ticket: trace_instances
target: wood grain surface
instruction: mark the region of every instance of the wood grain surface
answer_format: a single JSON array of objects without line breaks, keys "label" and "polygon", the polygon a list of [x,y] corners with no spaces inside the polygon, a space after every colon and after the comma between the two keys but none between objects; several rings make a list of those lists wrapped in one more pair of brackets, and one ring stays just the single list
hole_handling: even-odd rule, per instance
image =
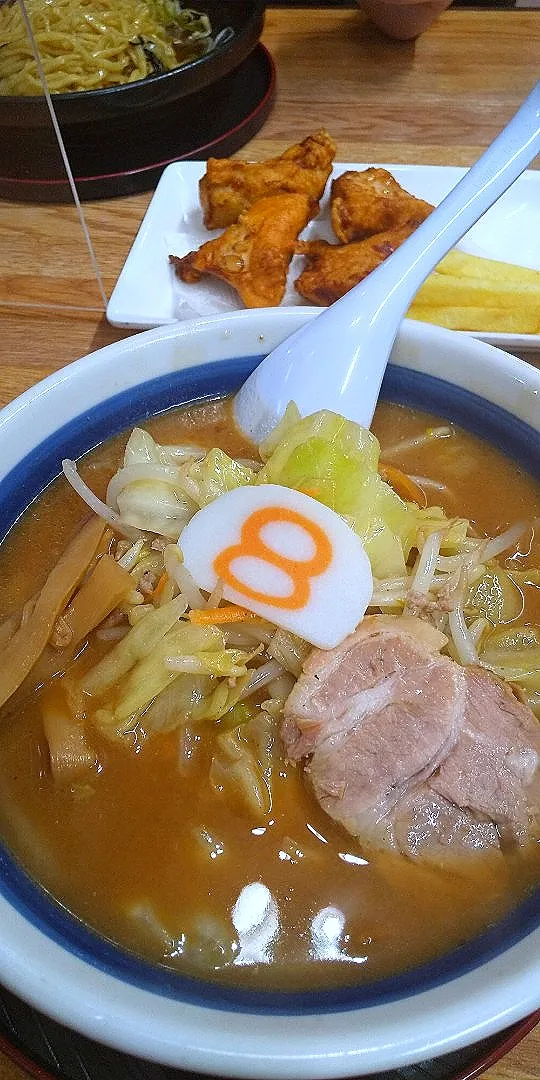
[{"label": "wood grain surface", "polygon": [[[449,11],[415,43],[394,42],[383,37],[354,9],[268,9],[263,40],[276,62],[277,92],[274,108],[262,130],[239,154],[257,160],[275,154],[324,124],[338,142],[337,160],[464,165],[471,164],[508,120],[538,78],[540,14],[532,10],[479,10],[455,8]],[[0,200],[0,406],[43,377],[82,355],[130,333],[111,328],[105,320],[103,300],[73,206],[22,205]],[[84,204],[84,211],[107,297],[111,292],[152,195],[145,194]],[[540,1080],[540,1028],[536,1029],[485,1074],[485,1080]],[[0,1053],[0,1080],[23,1080],[24,1071]]]}]

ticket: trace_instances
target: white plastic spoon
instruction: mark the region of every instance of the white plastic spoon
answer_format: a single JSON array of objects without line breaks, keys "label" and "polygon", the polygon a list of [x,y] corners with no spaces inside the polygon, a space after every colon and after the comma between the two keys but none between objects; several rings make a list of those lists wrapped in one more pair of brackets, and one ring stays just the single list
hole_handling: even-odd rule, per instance
[{"label": "white plastic spoon", "polygon": [[443,257],[514,181],[540,151],[540,81],[507,126],[449,194],[412,235],[384,262],[363,281],[271,352],[247,379],[235,398],[235,415],[239,428],[257,443],[267,436],[282,416],[289,401],[294,401],[303,416],[326,407],[366,426],[370,426],[390,352],[400,323],[419,287]]}]

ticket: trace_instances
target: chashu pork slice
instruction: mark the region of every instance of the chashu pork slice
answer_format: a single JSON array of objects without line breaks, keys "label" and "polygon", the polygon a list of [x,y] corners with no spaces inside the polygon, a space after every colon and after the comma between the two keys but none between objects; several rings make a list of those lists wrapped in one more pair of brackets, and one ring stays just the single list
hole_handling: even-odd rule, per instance
[{"label": "chashu pork slice", "polygon": [[502,846],[525,842],[532,829],[536,831],[540,814],[540,776],[538,769],[540,754],[540,725],[529,708],[520,702],[504,682],[482,667],[470,666],[465,669],[467,685],[466,707],[463,727],[459,740],[430,781],[433,790],[461,808],[483,816],[496,824]]},{"label": "chashu pork slice", "polygon": [[433,776],[414,790],[396,806],[394,814],[394,833],[397,847],[408,855],[433,855],[523,844],[540,833],[540,726],[529,708],[520,702],[504,682],[483,667],[469,666],[464,669],[467,686],[466,706],[463,727],[458,741]]},{"label": "chashu pork slice", "polygon": [[310,753],[309,776],[317,799],[327,813],[354,834],[394,846],[389,815],[394,806],[411,789],[433,773],[455,745],[460,734],[465,709],[466,685],[463,668],[439,653],[447,638],[417,618],[366,617],[360,628],[335,650],[312,652],[297,683],[285,705],[282,734],[288,756],[296,760]]},{"label": "chashu pork slice", "polygon": [[294,687],[285,705],[282,735],[289,759],[298,760],[312,752],[319,741],[342,726],[342,717],[354,708],[350,701],[357,693],[371,689],[389,675],[406,669],[413,664],[439,658],[440,649],[447,643],[447,637],[417,617],[376,615],[366,617],[358,629],[338,646],[330,650],[312,649],[303,666],[303,672]]},{"label": "chashu pork slice", "polygon": [[282,734],[290,759],[310,758],[306,767],[316,797],[325,811],[353,834],[381,846],[396,848],[409,856],[455,854],[525,843],[540,833],[540,727],[534,715],[501,679],[480,666],[462,666],[439,654],[446,640],[442,634],[415,617],[372,616],[365,619],[360,628],[334,651],[313,650],[304,666],[304,671],[285,704]]},{"label": "chashu pork slice", "polygon": [[387,834],[392,840],[392,846],[411,858],[428,857],[438,861],[442,858],[499,849],[500,841],[498,829],[494,822],[483,815],[464,808],[438,794],[427,782],[414,788],[398,802],[392,814],[392,821],[388,823]]}]

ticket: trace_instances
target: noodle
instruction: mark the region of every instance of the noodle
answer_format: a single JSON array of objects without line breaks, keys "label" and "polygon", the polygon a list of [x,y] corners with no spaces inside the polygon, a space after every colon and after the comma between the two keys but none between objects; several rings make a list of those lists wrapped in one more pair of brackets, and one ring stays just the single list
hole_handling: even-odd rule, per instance
[{"label": "noodle", "polygon": [[[50,92],[61,93],[94,90],[137,81],[172,69],[211,50],[213,46],[208,16],[181,7],[177,0],[24,0]],[[43,91],[22,11],[16,0],[0,3],[0,95],[41,95]]]}]

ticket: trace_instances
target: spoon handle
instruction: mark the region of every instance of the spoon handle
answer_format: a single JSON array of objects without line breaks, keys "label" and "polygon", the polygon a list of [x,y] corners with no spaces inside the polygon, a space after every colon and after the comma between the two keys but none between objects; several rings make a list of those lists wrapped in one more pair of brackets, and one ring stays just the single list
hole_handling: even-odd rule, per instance
[{"label": "spoon handle", "polygon": [[290,400],[294,400],[303,416],[325,407],[367,426],[371,424],[389,354],[400,323],[419,287],[443,257],[514,181],[540,151],[540,81],[502,132],[440,204],[396,251],[365,279],[276,349],[260,364],[238,393],[235,403],[236,420],[244,432],[259,441],[276,425]]},{"label": "spoon handle", "polygon": [[[477,161],[421,225],[396,251],[391,259],[386,261],[376,270],[381,282],[386,281],[388,289],[386,303],[394,305],[393,315],[399,318],[406,312],[418,289],[425,279],[448,252],[508,188],[540,151],[540,81],[511,120]],[[354,289],[343,299],[351,304],[360,302],[362,282],[358,292]]]}]

